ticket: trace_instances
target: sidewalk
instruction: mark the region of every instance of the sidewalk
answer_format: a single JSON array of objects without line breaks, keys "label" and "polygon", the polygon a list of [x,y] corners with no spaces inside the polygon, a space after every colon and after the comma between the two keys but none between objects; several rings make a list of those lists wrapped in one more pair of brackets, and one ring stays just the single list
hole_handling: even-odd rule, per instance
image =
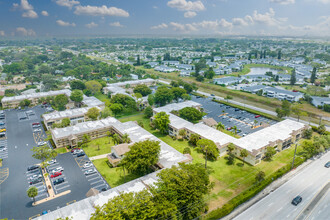
[{"label": "sidewalk", "polygon": [[[280,178],[276,180],[255,196],[253,198],[237,207],[228,215],[222,218],[224,220],[230,220],[234,218],[239,215],[259,201],[281,186],[288,181],[293,177],[304,169],[309,165],[318,159],[321,156],[316,156],[310,159],[309,159],[304,163],[295,169],[292,170]],[[321,157],[323,156],[322,154]]]},{"label": "sidewalk", "polygon": [[92,157],[89,157],[90,160],[94,160],[106,158],[109,153],[105,154]]}]

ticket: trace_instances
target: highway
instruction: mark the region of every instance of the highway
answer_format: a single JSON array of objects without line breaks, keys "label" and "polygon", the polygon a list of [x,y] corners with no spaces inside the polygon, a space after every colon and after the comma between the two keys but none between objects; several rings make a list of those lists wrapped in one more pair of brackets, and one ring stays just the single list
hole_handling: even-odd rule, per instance
[{"label": "highway", "polygon": [[[324,164],[330,160],[330,152],[327,153],[312,163],[291,179],[273,192],[255,204],[235,218],[235,220],[245,220],[288,219],[294,219],[305,209],[326,183],[330,182],[330,168],[325,168]],[[326,219],[330,215],[329,202],[330,198],[329,191],[326,196],[322,198],[310,214],[308,219]],[[296,206],[291,204],[292,199],[298,195],[302,196],[302,202]]]}]

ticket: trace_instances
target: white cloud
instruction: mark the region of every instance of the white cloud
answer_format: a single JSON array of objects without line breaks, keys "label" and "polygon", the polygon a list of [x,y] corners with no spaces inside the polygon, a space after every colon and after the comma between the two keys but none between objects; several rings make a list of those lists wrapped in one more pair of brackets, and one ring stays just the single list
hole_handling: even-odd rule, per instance
[{"label": "white cloud", "polygon": [[93,22],[90,23],[85,25],[87,28],[93,28],[98,26],[99,25]]},{"label": "white cloud", "polygon": [[1,30],[0,31],[0,36],[5,36],[5,31]]},{"label": "white cloud", "polygon": [[185,18],[191,18],[196,16],[198,14],[196,12],[188,11],[189,12],[185,12],[184,15]]},{"label": "white cloud", "polygon": [[158,6],[153,6],[154,9],[158,9]]},{"label": "white cloud", "polygon": [[14,10],[18,9],[23,11],[22,16],[22,17],[31,18],[38,18],[38,14],[32,9],[34,9],[32,5],[26,0],[21,0],[20,4],[15,3],[13,4],[13,8]]},{"label": "white cloud", "polygon": [[271,8],[270,7],[269,11],[264,14],[259,14],[256,9],[253,13],[252,18],[254,22],[261,23],[271,26],[279,25],[281,22],[281,20],[276,19],[275,16],[275,11]]},{"label": "white cloud", "polygon": [[21,36],[36,36],[36,35],[35,31],[31,29],[27,29],[23,27],[20,27],[16,28],[16,33]]},{"label": "white cloud", "polygon": [[75,27],[76,25],[77,24],[73,23],[66,22],[62,20],[57,20],[56,23],[60,26],[68,27],[69,26]]},{"label": "white cloud", "polygon": [[294,4],[295,2],[295,0],[270,0],[270,2],[275,3],[277,3],[283,5]]},{"label": "white cloud", "polygon": [[125,17],[129,17],[129,13],[126,11],[122,9],[114,7],[108,7],[104,5],[99,7],[95,6],[89,6],[91,5],[84,6],[78,5],[80,6],[76,6],[75,9],[74,13],[78,15],[100,16],[114,16]]},{"label": "white cloud", "polygon": [[233,25],[238,26],[248,26],[248,22],[242,18],[233,18],[232,21]]},{"label": "white cloud", "polygon": [[168,2],[167,5],[172,8],[175,8],[181,11],[201,11],[205,10],[205,8],[204,4],[200,1],[196,1],[192,2],[193,1],[179,0],[172,0]]},{"label": "white cloud", "polygon": [[114,23],[110,23],[109,25],[115,27],[123,27],[122,23],[121,25],[120,22],[112,22]]},{"label": "white cloud", "polygon": [[44,16],[49,16],[49,13],[47,11],[43,11],[40,13]]},{"label": "white cloud", "polygon": [[164,23],[163,23],[161,24],[160,24],[156,26],[152,26],[151,29],[164,29],[168,28],[168,25]]},{"label": "white cloud", "polygon": [[81,4],[80,3],[79,1],[71,0],[56,0],[56,4],[60,6],[67,7],[70,9],[72,9],[73,6]]},{"label": "white cloud", "polygon": [[330,0],[318,0],[318,2],[320,2],[324,4],[330,4]]}]

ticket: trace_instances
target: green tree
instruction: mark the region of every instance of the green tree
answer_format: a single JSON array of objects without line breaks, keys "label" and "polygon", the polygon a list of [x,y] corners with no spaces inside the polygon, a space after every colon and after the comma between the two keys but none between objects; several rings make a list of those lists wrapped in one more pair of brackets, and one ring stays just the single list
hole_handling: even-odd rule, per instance
[{"label": "green tree", "polygon": [[83,82],[80,80],[74,80],[70,82],[70,86],[72,90],[77,90],[75,89],[79,90],[83,90],[87,88],[86,87],[84,83],[85,82]]},{"label": "green tree", "polygon": [[154,95],[152,94],[151,93],[148,97],[148,104],[151,106],[153,106],[154,102]]},{"label": "green tree", "polygon": [[196,108],[190,107],[186,107],[184,108],[179,110],[179,114],[181,118],[185,119],[191,122],[197,122],[197,121],[202,119],[202,113],[198,110]]},{"label": "green tree", "polygon": [[303,109],[303,105],[301,104],[294,104],[291,109],[293,114],[295,114],[298,118],[298,123],[299,121],[301,116],[307,116],[307,113],[306,112],[301,109]]},{"label": "green tree", "polygon": [[162,134],[166,134],[168,132],[169,124],[170,124],[169,115],[168,115],[164,112],[160,112],[156,114],[154,118],[153,122],[155,125],[155,126]]},{"label": "green tree", "polygon": [[189,139],[189,143],[195,146],[197,145],[197,143],[200,139],[200,135],[194,133],[192,134],[191,134]]},{"label": "green tree", "polygon": [[179,134],[183,140],[185,138],[187,133],[185,129],[181,129],[180,131],[179,129]]},{"label": "green tree", "polygon": [[312,140],[303,140],[303,143],[302,141],[301,146],[306,153],[307,155],[306,154],[307,158],[308,158],[314,155],[317,151],[315,146],[314,145]]},{"label": "green tree", "polygon": [[35,153],[31,156],[34,158],[43,161],[41,162],[45,162],[47,159],[51,158],[53,149],[50,149],[48,145],[44,145],[39,147],[34,147],[30,150],[34,152]]},{"label": "green tree", "polygon": [[31,103],[31,101],[27,99],[22,100],[19,104],[19,106],[23,108],[24,107],[26,107],[30,105]]},{"label": "green tree", "polygon": [[213,141],[206,139],[200,139],[197,143],[197,149],[203,152],[204,153],[205,161],[205,170],[207,167],[207,161],[208,159],[213,161],[217,160],[217,158],[219,155],[219,150],[215,143]]},{"label": "green tree", "polygon": [[97,82],[99,81],[92,80],[91,81],[87,81],[85,84],[86,88],[87,89],[93,94],[95,94],[101,91],[102,87],[101,83]]},{"label": "green tree", "polygon": [[215,72],[214,72],[212,67],[209,67],[208,71],[205,72],[205,76],[207,79],[211,79],[215,76]]},{"label": "green tree", "polygon": [[175,205],[179,211],[181,215],[181,219],[194,219],[200,216],[203,211],[205,211],[206,204],[204,198],[209,192],[213,185],[210,183],[208,171],[200,164],[187,164],[181,163],[177,166],[173,166],[170,168],[161,170],[157,175],[158,177],[158,182],[155,184],[157,188],[156,190],[168,201]]},{"label": "green tree", "polygon": [[158,162],[160,151],[160,142],[151,140],[144,140],[146,141],[137,142],[132,145],[129,152],[125,153],[125,157],[121,160],[120,165],[125,167],[124,168],[128,170],[128,172],[141,175],[141,174],[145,174],[151,171],[151,166],[152,166]]},{"label": "green tree", "polygon": [[80,90],[74,90],[71,92],[70,99],[75,102],[75,104],[79,106],[79,103],[81,103],[83,99],[83,92]]},{"label": "green tree", "polygon": [[54,100],[54,103],[56,107],[60,110],[64,110],[65,109],[65,105],[68,104],[69,101],[67,96],[64,94],[59,94],[61,95],[57,95]]},{"label": "green tree", "polygon": [[219,122],[216,127],[217,130],[221,130],[220,131],[225,129],[224,123],[223,125],[221,122]]},{"label": "green tree", "polygon": [[114,134],[112,138],[115,145],[117,145],[121,143],[121,140],[118,134]]},{"label": "green tree", "polygon": [[310,81],[313,85],[315,83],[316,77],[316,67],[314,67],[311,75]]},{"label": "green tree", "polygon": [[147,106],[144,111],[144,116],[147,118],[151,118],[153,115],[153,111],[152,107],[148,106]]},{"label": "green tree", "polygon": [[116,116],[124,110],[124,108],[122,104],[116,103],[114,103],[110,105],[110,109],[115,115]]},{"label": "green tree", "polygon": [[57,81],[54,75],[48,74],[42,74],[41,77],[42,84],[44,85],[44,89],[47,91],[51,89],[56,87]]},{"label": "green tree", "polygon": [[65,118],[63,119],[62,119],[61,123],[61,127],[66,127],[70,125],[71,123],[70,119],[69,118]]},{"label": "green tree", "polygon": [[294,85],[296,82],[296,73],[294,68],[291,73],[290,81],[290,85]]},{"label": "green tree", "polygon": [[255,178],[257,182],[259,182],[263,181],[265,177],[265,173],[263,171],[259,171],[256,175]]},{"label": "green tree", "polygon": [[102,118],[106,118],[110,116],[111,116],[111,112],[109,107],[105,107],[101,112],[101,116]]},{"label": "green tree", "polygon": [[183,86],[187,93],[190,94],[194,89],[194,88],[191,84],[187,83],[183,83],[185,84]]},{"label": "green tree", "polygon": [[182,88],[178,87],[174,87],[171,89],[174,97],[174,100],[178,101],[180,98],[183,98],[183,95],[186,94],[186,90]]},{"label": "green tree", "polygon": [[166,104],[171,102],[173,100],[174,96],[171,90],[165,86],[162,86],[158,88],[154,96],[155,103],[160,105],[162,106]]},{"label": "green tree", "polygon": [[89,143],[91,140],[90,136],[86,134],[84,134],[82,138],[82,143],[85,144]]},{"label": "green tree", "polygon": [[191,96],[188,94],[184,94],[183,93],[182,98],[184,101],[189,100],[191,100]]},{"label": "green tree", "polygon": [[131,97],[127,95],[121,94],[116,94],[115,96],[114,94],[110,100],[111,103],[117,103],[123,105],[125,109],[137,110],[137,105],[135,100]]},{"label": "green tree", "polygon": [[183,154],[190,154],[191,156],[191,151],[190,147],[185,147],[183,151]]},{"label": "green tree", "polygon": [[[240,152],[240,158],[241,156],[243,158],[243,162],[245,162],[245,159],[248,155],[248,151],[245,149],[241,149]],[[244,166],[244,163],[243,164]]]},{"label": "green tree", "polygon": [[291,103],[289,101],[285,100],[283,100],[282,103],[282,108],[284,116],[289,116],[291,112]]},{"label": "green tree", "polygon": [[311,129],[307,129],[305,130],[304,130],[302,134],[303,138],[307,139],[311,139],[313,134],[313,130]]},{"label": "green tree", "polygon": [[108,200],[108,202],[101,207],[97,206],[95,210],[91,217],[91,220],[108,219],[142,219],[170,219],[177,220],[177,210],[176,205],[166,200],[161,194],[148,191],[149,190],[143,190],[139,192],[122,193],[118,196],[112,198]]},{"label": "green tree", "polygon": [[97,107],[93,107],[89,109],[88,108],[87,114],[86,112],[87,117],[93,120],[96,120],[100,115],[100,111]]},{"label": "green tree", "polygon": [[273,156],[276,154],[276,149],[275,151],[274,147],[267,147],[266,150],[265,154],[265,158],[267,161],[271,161]]},{"label": "green tree", "polygon": [[152,91],[148,86],[144,84],[139,84],[141,85],[137,85],[134,89],[133,92],[135,93],[139,93],[143,96],[146,96],[152,93]]},{"label": "green tree", "polygon": [[33,198],[34,204],[35,202],[35,198],[38,194],[38,188],[34,186],[30,187],[27,191],[27,196],[31,198]]},{"label": "green tree", "polygon": [[126,133],[124,134],[123,134],[122,138],[122,142],[125,143],[130,143],[131,141],[131,139],[130,139],[128,134]]},{"label": "green tree", "polygon": [[237,126],[235,126],[237,125],[233,126],[233,129],[236,136],[237,133]]}]

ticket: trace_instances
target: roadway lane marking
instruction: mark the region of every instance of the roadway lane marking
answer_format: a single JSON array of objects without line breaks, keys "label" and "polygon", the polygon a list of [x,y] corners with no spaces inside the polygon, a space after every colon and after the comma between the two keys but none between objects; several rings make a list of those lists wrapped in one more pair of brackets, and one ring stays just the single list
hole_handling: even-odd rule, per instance
[{"label": "roadway lane marking", "polygon": [[283,208],[284,207],[282,207],[278,209],[277,212],[281,211]]},{"label": "roadway lane marking", "polygon": [[270,203],[268,206],[268,207],[272,205],[274,203]]},{"label": "roadway lane marking", "polygon": [[291,214],[289,214],[285,217],[289,218]]}]

